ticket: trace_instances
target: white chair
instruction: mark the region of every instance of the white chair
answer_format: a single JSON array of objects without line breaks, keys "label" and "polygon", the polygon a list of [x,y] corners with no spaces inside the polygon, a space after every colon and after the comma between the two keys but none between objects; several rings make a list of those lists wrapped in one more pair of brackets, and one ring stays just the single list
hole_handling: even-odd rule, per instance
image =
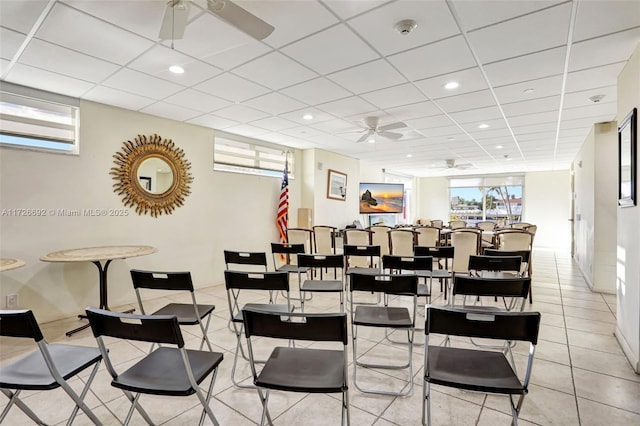
[{"label": "white chair", "polygon": [[388,238],[390,250],[390,254],[396,256],[413,256],[416,238],[416,232],[411,229],[393,229],[388,232]]},{"label": "white chair", "polygon": [[381,256],[390,254],[389,240],[388,233],[391,228],[385,225],[373,225],[366,229],[371,230],[372,245],[379,245],[381,248]]},{"label": "white chair", "polygon": [[479,254],[481,235],[481,230],[461,229],[460,230],[451,231],[451,244],[454,248],[454,255],[452,263],[452,270],[453,274],[468,274],[469,256]]},{"label": "white chair", "polygon": [[336,240],[335,236],[336,232],[336,227],[321,225],[317,225],[313,227],[314,248],[313,253],[320,254],[336,254]]},{"label": "white chair", "polygon": [[432,247],[437,247],[440,243],[440,229],[436,227],[428,226],[419,226],[414,228],[414,231],[418,234],[416,235],[417,241],[417,245],[419,246]]}]

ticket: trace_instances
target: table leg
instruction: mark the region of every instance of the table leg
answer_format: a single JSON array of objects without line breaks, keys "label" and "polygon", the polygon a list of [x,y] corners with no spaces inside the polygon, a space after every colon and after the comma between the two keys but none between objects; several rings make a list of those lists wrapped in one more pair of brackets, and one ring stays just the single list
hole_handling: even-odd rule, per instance
[{"label": "table leg", "polygon": [[[107,276],[108,268],[112,260],[107,260],[103,267],[100,261],[91,261],[98,268],[99,274],[99,296],[100,300],[99,305],[100,309],[110,310],[108,305],[107,282]],[[85,324],[77,328],[64,333],[68,336],[70,336],[89,327],[91,324]],[[87,319],[86,315],[82,314],[78,315],[78,319]],[[125,313],[131,313],[136,309],[131,309],[124,312]]]}]

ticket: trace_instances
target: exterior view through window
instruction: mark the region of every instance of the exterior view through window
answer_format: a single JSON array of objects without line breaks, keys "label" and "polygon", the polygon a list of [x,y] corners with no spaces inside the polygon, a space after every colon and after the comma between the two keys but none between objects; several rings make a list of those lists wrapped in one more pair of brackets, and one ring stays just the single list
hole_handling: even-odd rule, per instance
[{"label": "exterior view through window", "polygon": [[522,177],[509,177],[505,178],[478,178],[450,179],[450,220],[465,220],[468,226],[472,226],[481,221],[495,221],[499,226],[521,221],[523,205],[523,192]]}]

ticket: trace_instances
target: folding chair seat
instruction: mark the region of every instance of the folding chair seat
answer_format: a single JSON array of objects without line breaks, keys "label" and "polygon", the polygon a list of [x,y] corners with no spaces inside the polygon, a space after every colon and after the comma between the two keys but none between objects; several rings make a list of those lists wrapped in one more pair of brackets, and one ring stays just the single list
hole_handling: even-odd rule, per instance
[{"label": "folding chair seat", "polygon": [[[449,283],[453,275],[450,266],[453,260],[455,251],[453,246],[442,246],[434,247],[416,246],[414,249],[415,256],[423,257],[428,256],[432,257],[437,267],[432,269],[431,273],[432,279],[438,279],[440,283],[440,290],[444,295],[444,299],[447,300],[450,287]],[[446,290],[443,288],[446,283]]]},{"label": "folding chair seat", "polygon": [[[15,405],[37,424],[42,425],[46,424],[20,398],[20,393],[24,390],[50,390],[61,388],[74,401],[75,405],[66,424],[71,425],[80,409],[85,413],[94,424],[101,425],[100,421],[83,401],[92,383],[103,356],[99,349],[87,347],[46,343],[32,310],[0,310],[0,335],[7,337],[33,339],[39,349],[15,361],[0,367],[0,391],[10,399],[0,415],[0,424],[4,421],[11,407]],[[79,396],[66,382],[91,366],[94,366]]]},{"label": "folding chair seat", "polygon": [[[292,312],[294,308],[291,304],[289,293],[289,276],[287,272],[283,271],[258,273],[252,272],[230,271],[228,270],[224,272],[231,323],[237,340],[231,376],[232,381],[235,386],[243,388],[253,388],[253,386],[243,385],[236,378],[236,371],[239,354],[248,362],[250,357],[244,352],[241,335],[242,335],[243,322],[242,311],[243,307],[250,307],[277,312],[286,313]],[[242,293],[251,291],[265,291],[269,294],[280,291],[285,294],[286,303],[282,304],[271,303],[271,297],[269,303],[241,303],[248,298],[243,296]]]},{"label": "folding chair seat", "polygon": [[[429,306],[426,312],[425,328],[424,377],[422,415],[422,425],[431,425],[431,384],[485,393],[509,395],[513,424],[517,426],[517,420],[528,388],[538,335],[541,315],[537,312],[481,312],[463,309]],[[457,348],[449,346],[432,346],[428,344],[431,334],[462,336],[473,338],[479,338],[529,342],[529,352],[526,371],[522,380],[518,376],[514,365],[510,364],[505,354],[501,352],[482,349]]]},{"label": "folding chair seat", "polygon": [[[140,289],[181,291],[190,293],[191,303],[170,303],[152,313],[151,315],[175,315],[180,325],[198,325],[202,333],[202,340],[199,348],[201,351],[206,341],[209,351],[213,350],[207,334],[213,310],[215,309],[215,305],[202,304],[197,303],[191,276],[189,272],[160,272],[137,270],[130,271],[134,287],[140,310],[143,315],[147,315],[142,300]],[[206,324],[202,323],[206,317]]]},{"label": "folding chair seat", "polygon": [[[309,268],[308,277],[301,285],[301,309],[304,313],[305,292],[334,293],[339,293],[340,301],[340,311],[344,312],[344,256],[339,254],[332,254],[328,255],[318,254],[302,254],[298,255],[298,266]],[[329,278],[324,278],[324,274],[329,275],[329,269],[333,269],[333,279]]]},{"label": "folding chair seat", "polygon": [[[123,424],[127,426],[136,410],[148,424],[154,424],[139,402],[141,394],[171,396],[189,396],[195,394],[203,407],[199,424],[202,425],[207,415],[214,425],[218,425],[217,419],[210,407],[210,400],[219,365],[223,359],[223,354],[217,352],[186,349],[178,318],[174,315],[138,315],[117,313],[101,309],[87,308],[86,312],[101,353],[105,361],[105,365],[112,378],[111,386],[122,390],[131,405]],[[125,370],[119,372],[110,357],[114,347],[108,349],[103,337],[111,337],[117,339],[150,342],[160,345],[172,345],[159,347]],[[205,396],[200,388],[201,383],[210,375],[212,376]]]},{"label": "folding chair seat", "polygon": [[[311,314],[307,313],[283,315],[279,313],[267,312],[247,307],[242,311],[244,318],[244,326],[254,382],[263,406],[263,412],[260,425],[264,425],[266,420],[272,424],[268,409],[268,398],[271,390],[310,393],[342,393],[342,425],[350,423],[348,383],[347,346],[347,318],[345,313],[321,313]],[[275,347],[260,371],[256,368],[253,337],[262,337],[260,344],[264,344],[265,338],[341,343],[340,348],[319,348]]]},{"label": "folding chair seat", "polygon": [[[401,396],[409,395],[413,388],[413,371],[412,358],[415,322],[417,306],[417,275],[393,275],[385,274],[375,275],[352,273],[350,281],[351,302],[350,304],[353,346],[353,385],[362,392],[386,395]],[[388,328],[396,330],[405,330],[407,334],[407,362],[403,364],[373,364],[358,360],[357,340],[359,327],[365,327]],[[406,390],[392,391],[373,389],[365,389],[358,384],[357,377],[358,366],[370,369],[391,369],[395,370],[406,369],[408,373]],[[367,306],[354,303],[354,292],[376,293],[385,296],[385,305]],[[411,298],[412,304],[412,310],[406,307],[400,298],[392,298],[388,296],[405,296]],[[393,301],[393,306],[388,305]]]}]

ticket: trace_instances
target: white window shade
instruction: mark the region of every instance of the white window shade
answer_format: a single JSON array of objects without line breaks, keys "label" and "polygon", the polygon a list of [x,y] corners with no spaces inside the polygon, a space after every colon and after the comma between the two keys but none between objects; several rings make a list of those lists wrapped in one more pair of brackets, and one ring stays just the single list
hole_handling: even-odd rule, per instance
[{"label": "white window shade", "polygon": [[[275,176],[281,177],[284,169],[287,158],[287,152],[291,153],[291,148],[277,145],[269,145],[265,142],[253,140],[238,136],[237,138],[230,134],[224,134],[222,137],[217,134],[214,143],[214,170],[235,172],[242,173]],[[293,159],[293,155],[288,155],[288,167],[289,175],[292,176],[294,168]]]}]

